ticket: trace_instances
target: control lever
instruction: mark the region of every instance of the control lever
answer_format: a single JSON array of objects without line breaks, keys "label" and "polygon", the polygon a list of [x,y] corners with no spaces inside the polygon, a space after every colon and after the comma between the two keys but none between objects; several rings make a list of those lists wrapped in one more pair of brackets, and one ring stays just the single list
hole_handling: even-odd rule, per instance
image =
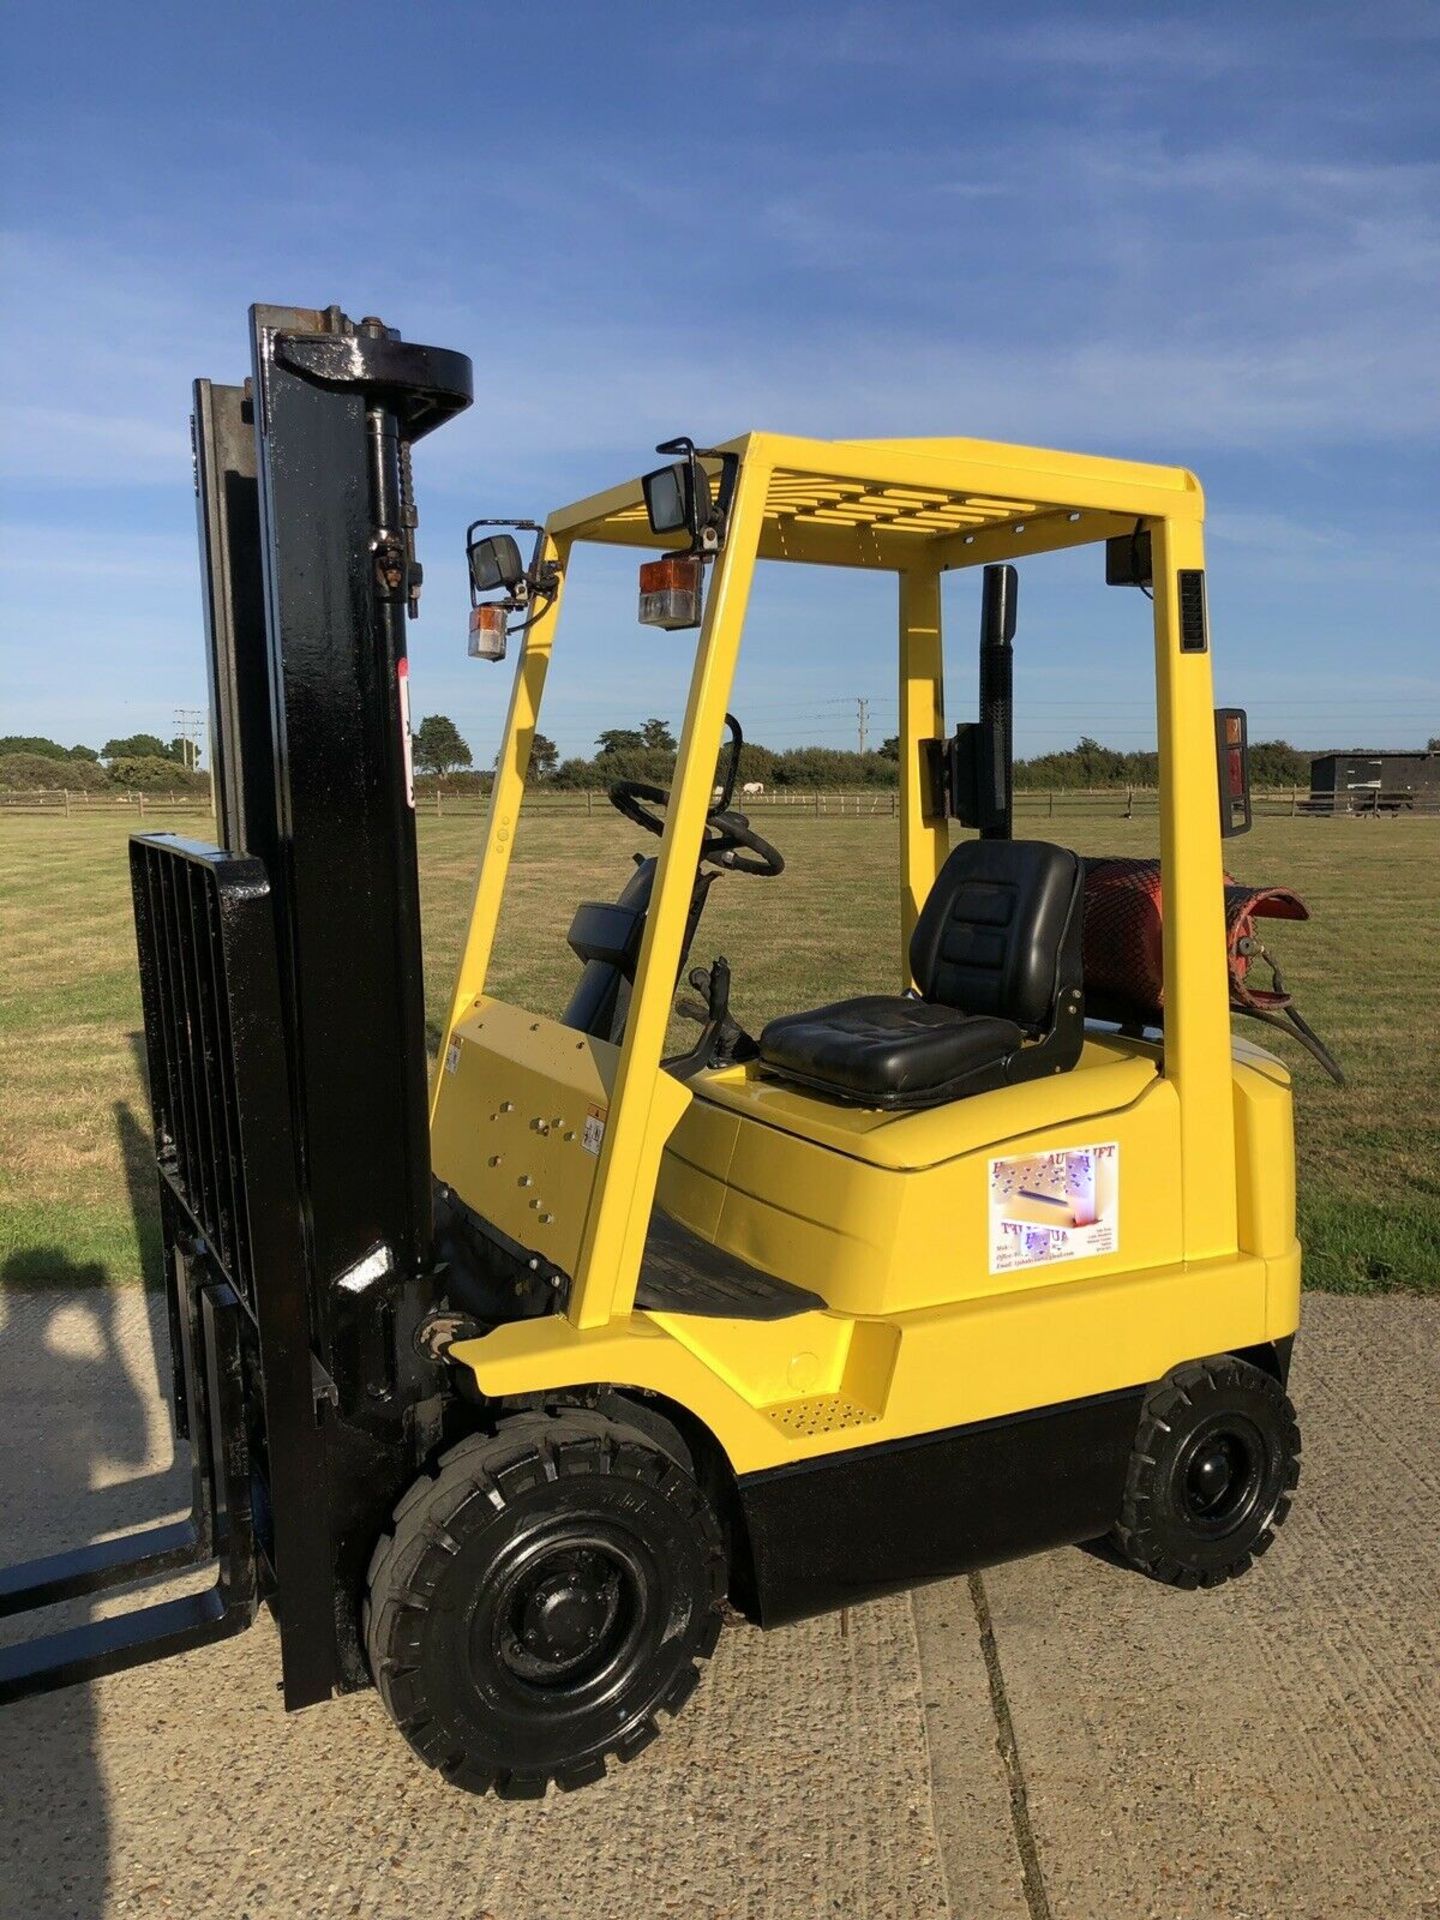
[{"label": "control lever", "polygon": [[[716,958],[709,970],[695,969],[703,977],[709,1020],[717,1025],[723,1022],[728,1015],[730,980],[730,971],[727,960],[722,956]],[[700,987],[700,982],[692,975],[691,984]]]},{"label": "control lever", "polygon": [[695,967],[689,974],[687,983],[700,998],[684,996],[677,1001],[675,1011],[681,1017],[692,1020],[703,1026],[710,1018],[711,973],[709,968]]},{"label": "control lever", "polygon": [[709,969],[695,968],[689,976],[689,985],[705,995],[706,1004],[703,1009],[696,1003],[682,1002],[677,1010],[689,1017],[700,1017],[703,1021],[702,1031],[691,1051],[661,1062],[664,1069],[675,1077],[684,1080],[712,1065],[727,1065],[736,1060],[752,1057],[757,1050],[754,1042],[729,1016],[730,970],[726,958],[716,957]]}]

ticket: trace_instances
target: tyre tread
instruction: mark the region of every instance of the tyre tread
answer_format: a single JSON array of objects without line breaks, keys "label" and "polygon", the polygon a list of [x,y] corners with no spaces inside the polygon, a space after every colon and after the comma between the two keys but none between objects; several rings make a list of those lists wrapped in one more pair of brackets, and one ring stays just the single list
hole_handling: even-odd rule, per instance
[{"label": "tyre tread", "polygon": [[726,1587],[725,1562],[720,1532],[709,1503],[690,1475],[648,1435],[600,1413],[570,1407],[513,1415],[492,1430],[468,1435],[438,1457],[434,1470],[420,1476],[401,1498],[369,1561],[362,1625],[373,1678],[386,1710],[418,1757],[456,1784],[505,1799],[542,1798],[550,1784],[569,1792],[603,1779],[610,1761],[629,1762],[657,1737],[661,1726],[652,1712],[622,1731],[604,1752],[540,1772],[473,1767],[468,1752],[431,1716],[420,1696],[421,1678],[417,1662],[407,1658],[401,1640],[403,1615],[427,1612],[434,1583],[424,1577],[436,1551],[459,1551],[448,1525],[477,1497],[502,1510],[531,1488],[564,1478],[627,1475],[644,1481],[709,1535],[706,1563],[710,1589],[698,1643],[658,1704],[669,1718],[677,1714],[699,1685],[700,1667],[718,1642]]},{"label": "tyre tread", "polygon": [[[1293,1408],[1283,1387],[1270,1374],[1235,1356],[1226,1354],[1186,1363],[1173,1369],[1147,1396],[1128,1464],[1121,1514],[1110,1533],[1111,1546],[1132,1566],[1157,1582],[1185,1590],[1212,1589],[1244,1574],[1269,1548],[1288,1514],[1299,1477],[1300,1435]],[[1270,1406],[1280,1426],[1285,1452],[1285,1468],[1280,1496],[1261,1533],[1238,1548],[1231,1561],[1202,1569],[1188,1566],[1163,1549],[1154,1536],[1152,1478],[1165,1452],[1156,1437],[1172,1433],[1177,1414],[1192,1411],[1209,1399],[1238,1391],[1258,1392]]]}]

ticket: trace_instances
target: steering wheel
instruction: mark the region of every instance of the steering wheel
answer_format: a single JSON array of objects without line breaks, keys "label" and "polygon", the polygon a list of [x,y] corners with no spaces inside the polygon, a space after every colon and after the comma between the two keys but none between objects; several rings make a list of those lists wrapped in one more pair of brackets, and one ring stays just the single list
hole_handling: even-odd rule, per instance
[{"label": "steering wheel", "polygon": [[[743,736],[738,722],[728,713],[725,719],[730,730],[729,757],[719,801],[708,810],[700,857],[727,870],[764,877],[777,877],[784,871],[785,861],[781,853],[752,829],[747,816],[729,808],[739,767]],[[670,791],[641,781],[621,780],[609,788],[610,803],[630,822],[656,835],[664,834],[664,816],[651,809],[668,807]]]}]

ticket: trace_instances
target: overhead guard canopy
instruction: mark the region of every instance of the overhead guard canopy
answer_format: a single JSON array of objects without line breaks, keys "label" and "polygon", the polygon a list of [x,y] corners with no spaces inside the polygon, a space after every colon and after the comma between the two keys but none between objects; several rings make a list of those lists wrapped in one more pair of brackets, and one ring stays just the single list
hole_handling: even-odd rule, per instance
[{"label": "overhead guard canopy", "polygon": [[[1137,514],[1201,518],[1204,504],[1199,484],[1188,470],[968,439],[831,442],[755,433],[727,442],[723,450],[770,467],[758,558],[903,571],[919,565],[955,568],[1099,540],[1134,528]],[[668,538],[652,534],[638,478],[552,513],[549,527],[556,537],[663,550]]]}]

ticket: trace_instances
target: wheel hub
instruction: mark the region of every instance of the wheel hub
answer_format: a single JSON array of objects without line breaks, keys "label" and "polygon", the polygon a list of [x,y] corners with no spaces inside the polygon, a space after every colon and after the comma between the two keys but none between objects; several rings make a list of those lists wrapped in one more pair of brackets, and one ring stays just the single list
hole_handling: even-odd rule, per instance
[{"label": "wheel hub", "polygon": [[1263,1450],[1237,1426],[1216,1426],[1198,1436],[1181,1463],[1178,1488],[1184,1510],[1192,1523],[1208,1534],[1226,1534],[1244,1521],[1255,1503],[1259,1488]]},{"label": "wheel hub", "polygon": [[579,1656],[597,1642],[613,1609],[613,1582],[601,1583],[569,1573],[557,1573],[544,1580],[526,1597],[522,1611],[521,1642],[539,1657],[564,1662]]},{"label": "wheel hub", "polygon": [[1238,1473],[1243,1467],[1236,1457],[1237,1449],[1228,1436],[1221,1436],[1199,1451],[1191,1464],[1187,1480],[1187,1491],[1197,1512],[1208,1514],[1221,1507],[1233,1488]]},{"label": "wheel hub", "polygon": [[513,1675],[541,1686],[563,1681],[574,1683],[604,1667],[624,1633],[623,1602],[625,1586],[622,1569],[605,1554],[582,1548],[547,1554],[512,1591],[499,1636],[499,1652]]}]

